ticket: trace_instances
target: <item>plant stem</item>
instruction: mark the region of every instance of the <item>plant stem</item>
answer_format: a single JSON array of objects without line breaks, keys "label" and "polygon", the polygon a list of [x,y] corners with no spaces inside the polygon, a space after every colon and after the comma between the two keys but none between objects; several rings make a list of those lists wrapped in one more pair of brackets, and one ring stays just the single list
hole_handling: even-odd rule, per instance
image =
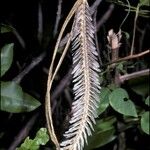
[{"label": "plant stem", "polygon": [[120,82],[123,83],[124,83],[124,81],[136,78],[138,77],[145,76],[150,74],[150,69],[147,69],[140,71],[129,74],[123,75],[119,77]]},{"label": "plant stem", "polygon": [[97,23],[97,27],[96,25],[97,29],[98,32],[100,28],[107,20],[108,20],[111,15],[113,10],[114,10],[115,6],[114,8],[114,4],[111,4],[108,9],[102,17]]},{"label": "plant stem", "polygon": [[46,52],[44,52],[37,57],[38,58],[33,58],[33,59],[30,65],[26,67],[23,71],[14,78],[13,81],[17,83],[20,83],[22,79],[23,79],[26,74],[27,74],[36,66],[42,61],[46,54]]},{"label": "plant stem", "polygon": [[34,114],[26,124],[20,131],[16,137],[15,137],[14,141],[13,141],[8,149],[9,150],[15,150],[17,146],[21,143],[22,140],[26,138],[29,133],[29,132],[33,126],[36,120],[39,115],[39,113],[35,113],[37,114]]}]

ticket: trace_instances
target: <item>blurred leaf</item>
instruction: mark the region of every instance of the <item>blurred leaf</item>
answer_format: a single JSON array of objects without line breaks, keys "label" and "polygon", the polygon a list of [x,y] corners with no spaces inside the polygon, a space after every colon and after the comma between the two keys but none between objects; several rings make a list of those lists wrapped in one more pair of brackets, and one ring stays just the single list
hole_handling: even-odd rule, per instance
[{"label": "blurred leaf", "polygon": [[85,146],[85,150],[93,150],[94,148],[98,148],[112,141],[116,138],[115,131],[115,127],[113,125],[116,121],[117,120],[113,117],[114,118],[104,119],[97,121],[95,128],[95,131],[91,137],[88,137],[88,145]]},{"label": "blurred leaf", "polygon": [[141,117],[141,127],[144,132],[148,134],[150,134],[150,112],[148,111],[144,113]]},{"label": "blurred leaf", "polygon": [[118,70],[122,71],[123,69],[123,65],[124,64],[120,63],[116,66]]},{"label": "blurred leaf", "polygon": [[110,105],[114,108],[113,109],[120,113],[124,115],[137,117],[137,114],[136,109],[134,103],[130,100],[129,99],[128,93],[123,89],[122,88],[118,88],[114,90],[109,96]]},{"label": "blurred leaf", "polygon": [[13,82],[1,82],[1,105],[0,110],[8,112],[17,113],[24,112],[28,112],[33,110],[40,106],[40,102],[38,101],[34,98],[26,93],[23,92],[22,89],[17,83]]},{"label": "blurred leaf", "polygon": [[42,145],[46,145],[46,144],[49,140],[49,135],[47,133],[47,129],[46,128],[42,128],[37,132],[36,137],[32,140],[33,139],[29,139],[29,137],[26,138],[23,144],[21,144],[21,146],[15,150],[39,150],[41,144]]},{"label": "blurred leaf", "polygon": [[109,84],[108,87],[110,90],[116,90],[114,89],[118,88],[116,84]]},{"label": "blurred leaf", "polygon": [[150,11],[146,10],[142,10],[142,8],[139,12],[139,16],[143,17],[148,18],[150,17],[150,13],[149,15]]},{"label": "blurred leaf", "polygon": [[0,26],[0,33],[7,33],[12,31],[13,30],[11,26],[2,24]]},{"label": "blurred leaf", "polygon": [[124,62],[121,62],[117,64],[116,69],[123,73],[126,73],[126,70],[124,68],[124,64],[123,66]]},{"label": "blurred leaf", "polygon": [[96,130],[104,130],[110,127],[117,121],[115,117],[114,116],[110,116],[103,119],[99,120],[96,121],[96,127],[95,125]]},{"label": "blurred leaf", "polygon": [[150,106],[150,96],[148,96],[145,101],[145,104],[149,106]]},{"label": "blurred leaf", "polygon": [[89,143],[87,148],[85,147],[86,150],[93,150],[94,148],[98,148],[102,146],[107,144],[115,139],[117,137],[113,134],[115,133],[115,128],[113,127],[108,128],[107,130],[101,131],[94,131],[97,133],[93,135]]},{"label": "blurred leaf", "polygon": [[[150,11],[146,9],[140,9],[138,13],[138,16],[149,18],[150,17],[149,13]],[[138,8],[132,8],[130,11],[131,12],[136,13],[137,9]],[[129,11],[129,10],[130,9],[125,9],[125,11]]]},{"label": "blurred leaf", "polygon": [[3,48],[2,46],[1,53],[1,59],[0,57],[1,61],[1,73],[0,73],[2,77],[10,67],[12,63],[13,59],[13,50],[14,44],[12,43],[9,44],[6,44]]},{"label": "blurred leaf", "polygon": [[150,6],[150,0],[140,0],[140,4],[138,5]]},{"label": "blurred leaf", "polygon": [[144,76],[142,77],[141,77],[134,79],[128,81],[128,84],[131,89],[138,94],[144,97],[149,93],[149,77],[148,76]]},{"label": "blurred leaf", "polygon": [[15,149],[18,150],[39,150],[39,148],[40,146],[36,144],[37,143],[33,140],[29,139],[29,137],[27,137],[24,142],[21,146],[22,147]]},{"label": "blurred leaf", "polygon": [[45,128],[41,128],[37,133],[35,139],[37,144],[41,145],[45,145],[49,140],[49,135],[47,133],[47,129]]},{"label": "blurred leaf", "polygon": [[130,38],[130,34],[127,32],[122,32],[124,33],[127,40],[131,39]]},{"label": "blurred leaf", "polygon": [[103,88],[101,89],[100,98],[100,102],[98,110],[98,115],[99,115],[104,112],[109,105],[109,97],[108,97],[111,92],[108,88]]}]

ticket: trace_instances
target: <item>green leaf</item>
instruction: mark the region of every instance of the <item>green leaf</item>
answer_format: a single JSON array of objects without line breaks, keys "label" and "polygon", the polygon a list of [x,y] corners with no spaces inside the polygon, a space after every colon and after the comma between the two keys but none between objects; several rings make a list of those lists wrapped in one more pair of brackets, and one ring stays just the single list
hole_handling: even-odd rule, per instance
[{"label": "green leaf", "polygon": [[37,133],[35,138],[32,140],[33,139],[29,139],[29,137],[26,138],[23,144],[21,144],[21,146],[15,150],[39,150],[41,144],[42,145],[46,145],[46,144],[49,140],[49,135],[47,133],[47,129],[45,128],[40,128],[40,129]]},{"label": "green leaf", "polygon": [[2,46],[1,53],[1,59],[0,57],[1,61],[1,73],[0,73],[2,77],[10,67],[12,63],[13,59],[13,49],[14,45],[15,44],[11,43],[9,44],[8,44],[3,47]]},{"label": "green leaf", "polygon": [[110,142],[114,140],[116,138],[115,131],[116,131],[114,125],[113,125],[116,121],[116,120],[113,116],[113,118],[104,119],[97,121],[95,128],[95,131],[91,137],[88,137],[88,145],[85,146],[85,150],[89,150],[101,147],[101,146],[105,145]]},{"label": "green leaf", "polygon": [[141,127],[144,132],[150,135],[150,112],[148,111],[144,113],[141,118]]},{"label": "green leaf", "polygon": [[0,110],[13,113],[28,112],[29,112],[35,109],[40,106],[40,102],[38,101],[34,98],[26,93],[23,92],[22,89],[17,83],[13,82],[1,82],[1,103],[0,101],[1,105]]},{"label": "green leaf", "polygon": [[128,93],[123,89],[122,88],[118,88],[114,90],[109,96],[110,105],[111,105],[113,109],[120,113],[124,115],[137,117],[137,114],[136,109],[134,103],[130,100],[129,99]]},{"label": "green leaf", "polygon": [[140,0],[140,4],[138,5],[149,6],[150,6],[150,0]]},{"label": "green leaf", "polygon": [[98,115],[99,115],[104,112],[109,105],[109,94],[112,92],[107,88],[103,88],[101,89],[100,98],[100,104],[98,110]]},{"label": "green leaf", "polygon": [[145,104],[149,106],[150,106],[150,96],[148,96],[145,101]]}]

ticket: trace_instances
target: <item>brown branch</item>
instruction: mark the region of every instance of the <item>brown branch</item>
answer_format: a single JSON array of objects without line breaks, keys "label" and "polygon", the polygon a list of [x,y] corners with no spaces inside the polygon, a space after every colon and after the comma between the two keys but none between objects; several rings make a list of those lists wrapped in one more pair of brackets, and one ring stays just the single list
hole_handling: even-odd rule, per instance
[{"label": "brown branch", "polygon": [[67,33],[65,37],[62,39],[60,43],[59,47],[61,50],[63,46],[64,48],[64,46],[67,42],[70,36],[70,33]]},{"label": "brown branch", "polygon": [[40,45],[42,40],[43,34],[43,16],[41,3],[39,3],[38,10],[38,30],[37,35]]},{"label": "brown branch", "polygon": [[126,148],[126,141],[125,132],[121,132],[118,136],[118,150],[125,150]]},{"label": "brown branch", "polygon": [[97,23],[97,31],[99,31],[100,27],[106,22],[111,15],[113,10],[114,10],[114,4],[111,4],[109,7],[109,8],[103,16]]},{"label": "brown branch", "polygon": [[102,1],[103,0],[96,0],[90,8],[91,10],[91,14],[94,14],[98,7]]},{"label": "brown branch", "polygon": [[98,53],[98,57],[100,65],[102,66],[102,61],[100,55],[101,57],[101,52],[100,52],[98,40],[97,34],[96,30],[97,32],[96,26],[97,22],[96,24],[97,11],[98,10],[96,10],[93,16],[94,27],[95,29],[94,28],[95,32],[95,40],[96,48]]},{"label": "brown branch", "polygon": [[53,34],[54,36],[55,37],[58,31],[58,28],[61,17],[62,4],[62,0],[59,0],[58,3],[58,8],[57,12],[56,21]]},{"label": "brown branch", "polygon": [[51,97],[52,103],[52,112],[53,112],[57,104],[57,101],[56,100],[61,94],[64,90],[67,85],[68,85],[71,78],[71,77],[72,67],[71,70],[70,68],[68,72],[60,82],[53,92]]},{"label": "brown branch", "polygon": [[21,130],[15,138],[14,140],[9,147],[8,150],[15,150],[18,145],[22,142],[22,140],[26,138],[29,133],[29,132],[33,126],[39,114],[40,113],[35,113],[37,114],[33,115],[27,123]]},{"label": "brown branch", "polygon": [[143,43],[144,39],[147,29],[148,25],[147,23],[144,29],[139,28],[141,27],[136,26],[137,31],[141,34],[139,40],[139,52],[143,51],[142,50],[143,45],[144,41]]},{"label": "brown branch", "polygon": [[43,52],[43,53],[38,56],[39,57],[33,58],[33,59],[31,63],[32,64],[30,64],[18,75],[13,79],[14,82],[19,83],[20,83],[22,79],[23,79],[26,74],[27,74],[36,66],[43,60],[46,55],[46,52]]},{"label": "brown branch", "polygon": [[71,75],[72,69],[73,68],[69,69],[68,73],[63,77],[65,78],[63,78],[55,89],[53,93],[52,94],[51,99],[53,100],[57,99],[62,92],[66,86],[67,84],[68,86],[68,83],[71,78]]},{"label": "brown branch", "polygon": [[23,38],[17,30],[17,29],[13,27],[12,23],[8,22],[7,21],[8,25],[8,26],[16,38],[23,49],[26,49],[26,44]]},{"label": "brown branch", "polygon": [[130,55],[119,59],[111,62],[105,65],[108,65],[119,62],[131,59],[133,59],[141,57],[149,53],[150,53],[150,50],[149,49],[145,51],[134,55]]},{"label": "brown branch", "polygon": [[123,83],[127,80],[133,79],[139,77],[143,76],[150,75],[150,69],[146,69],[141,71],[140,71],[129,74],[123,75],[119,77],[120,82]]}]

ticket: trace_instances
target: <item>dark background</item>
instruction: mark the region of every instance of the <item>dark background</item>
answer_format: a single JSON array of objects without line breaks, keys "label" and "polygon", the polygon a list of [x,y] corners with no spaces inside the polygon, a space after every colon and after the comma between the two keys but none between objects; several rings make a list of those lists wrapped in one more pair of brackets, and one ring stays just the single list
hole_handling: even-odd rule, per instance
[{"label": "dark background", "polygon": [[[11,33],[7,33],[0,36],[0,48],[6,43],[15,43],[14,52],[14,58],[13,63],[11,69],[7,73],[1,80],[6,81],[10,81],[21,72],[21,70],[31,63],[31,60],[36,57],[44,51],[46,51],[46,56],[42,62],[37,66],[26,76],[23,79],[20,83],[24,91],[30,94],[38,99],[42,104],[38,109],[30,113],[12,114],[4,112],[0,112],[0,134],[6,133],[5,134],[2,139],[0,137],[0,148],[7,149],[10,145],[15,139],[15,137],[22,128],[33,115],[38,112],[39,113],[34,125],[30,132],[30,136],[33,137],[38,129],[46,124],[44,110],[44,103],[46,88],[47,76],[47,72],[43,71],[49,67],[53,50],[56,42],[56,37],[53,37],[53,32],[55,24],[56,15],[57,9],[57,0],[0,0],[0,23],[7,24],[13,26],[21,36],[25,43],[24,49],[17,39],[15,35]],[[98,32],[99,44],[101,50],[106,49],[105,44],[107,32],[112,28],[117,32],[120,25],[124,18],[126,13],[122,7],[116,5],[114,10],[111,16],[108,20]],[[128,137],[128,143],[133,149],[142,150],[149,150],[145,148],[149,145],[148,138],[146,135],[142,136],[136,129],[131,132],[127,133]],[[38,22],[38,10],[39,2],[42,6],[43,20],[43,38],[41,43],[38,42],[37,34]],[[59,30],[67,14],[75,1],[73,0],[63,0],[62,13]],[[130,34],[132,34],[133,29],[134,13],[131,13],[122,28]],[[97,20],[99,20],[107,10],[110,4],[109,2],[103,1],[98,8]],[[64,76],[70,66],[70,58],[68,53],[68,55],[61,70],[60,78]],[[149,32],[146,32],[144,41],[142,49],[147,50],[150,46],[150,39]],[[140,27],[143,28],[148,23],[148,19],[140,17],[138,21]],[[138,137],[139,135],[139,140],[133,143],[132,135],[135,131]],[[113,142],[101,148],[103,149],[112,149]],[[136,6],[138,0],[134,1],[131,1],[131,4]],[[136,42],[136,46],[138,49],[138,41],[134,41]],[[92,0],[88,3],[92,4]],[[19,69],[18,62],[21,67]],[[132,39],[130,37],[130,42]],[[148,59],[147,57],[144,59]]]}]

